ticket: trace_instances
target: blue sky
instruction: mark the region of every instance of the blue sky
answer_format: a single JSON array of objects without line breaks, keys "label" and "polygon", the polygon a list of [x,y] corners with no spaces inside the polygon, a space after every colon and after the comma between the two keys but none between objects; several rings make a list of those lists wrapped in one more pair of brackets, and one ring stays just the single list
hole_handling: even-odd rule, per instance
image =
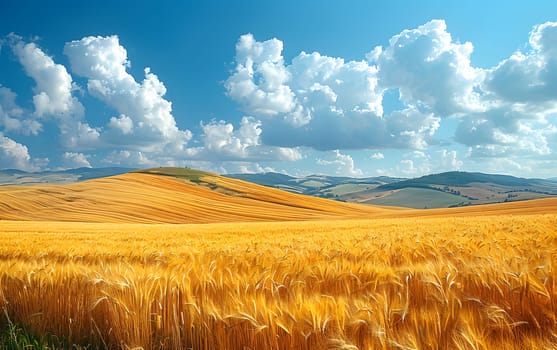
[{"label": "blue sky", "polygon": [[97,167],[112,166],[144,167],[168,165],[196,167],[221,173],[275,171],[298,175],[317,173],[356,176],[388,175],[409,177],[452,170],[503,173],[526,177],[552,177],[557,175],[557,22],[557,3],[553,1],[512,2],[504,1],[373,1],[134,1],[52,1],[0,1],[0,168],[17,168],[31,171],[89,166]]}]

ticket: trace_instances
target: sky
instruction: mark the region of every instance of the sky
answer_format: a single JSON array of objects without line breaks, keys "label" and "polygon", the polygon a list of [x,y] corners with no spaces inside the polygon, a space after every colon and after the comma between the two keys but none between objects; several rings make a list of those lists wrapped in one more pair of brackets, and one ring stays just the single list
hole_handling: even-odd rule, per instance
[{"label": "sky", "polygon": [[382,176],[413,177],[453,170],[508,174],[523,177],[557,177],[557,2],[553,1],[289,1],[56,1],[0,0],[0,169],[13,168],[30,171],[117,166],[140,168],[163,166],[185,166],[221,173],[280,172],[297,176],[320,174],[361,177]]}]

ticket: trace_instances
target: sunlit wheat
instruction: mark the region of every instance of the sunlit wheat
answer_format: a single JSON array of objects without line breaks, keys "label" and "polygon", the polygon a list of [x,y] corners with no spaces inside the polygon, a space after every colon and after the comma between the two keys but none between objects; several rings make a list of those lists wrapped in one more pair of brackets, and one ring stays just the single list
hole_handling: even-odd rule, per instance
[{"label": "sunlit wheat", "polygon": [[557,215],[514,215],[329,221],[193,225],[166,225],[0,222],[0,293],[1,323],[6,327],[8,318],[34,334],[53,334],[72,343],[101,348],[192,349],[538,349],[553,348],[557,341],[555,267],[557,263]]}]

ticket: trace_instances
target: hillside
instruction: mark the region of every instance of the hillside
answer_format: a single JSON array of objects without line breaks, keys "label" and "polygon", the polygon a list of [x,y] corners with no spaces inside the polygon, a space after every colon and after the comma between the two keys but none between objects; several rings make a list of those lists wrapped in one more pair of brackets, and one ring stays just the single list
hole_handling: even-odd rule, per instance
[{"label": "hillside", "polygon": [[349,194],[372,189],[381,185],[394,183],[405,179],[386,177],[386,176],[362,178],[343,177],[323,175],[312,175],[300,177],[295,177],[278,173],[268,172],[270,173],[250,174],[228,174],[223,176],[248,181],[266,186],[278,188],[293,192],[315,196],[340,200],[346,200],[345,196]]},{"label": "hillside", "polygon": [[144,223],[204,223],[270,221],[296,221],[334,219],[356,219],[437,216],[497,215],[501,213],[518,213],[523,214],[556,212],[557,199],[551,199],[475,207],[429,210],[415,210],[381,207],[351,203],[346,203],[292,193],[196,170],[176,168],[155,168],[109,177],[62,185],[0,186],[0,220]]},{"label": "hillside", "polygon": [[[421,208],[448,207],[508,202],[557,196],[557,183],[548,180],[520,178],[506,175],[460,172],[455,171],[425,176],[418,178],[378,186],[371,191],[360,194],[364,200],[359,201],[371,204],[386,205],[396,205],[405,202],[407,207]],[[423,198],[430,198],[422,203],[416,200],[416,196],[408,196],[407,192],[420,192]]]},{"label": "hillside", "polygon": [[262,174],[232,175],[227,176],[244,179],[264,185],[300,193],[350,202],[421,209],[428,208],[443,208],[535,199],[557,196],[557,182],[553,179],[525,179],[506,175],[460,172],[456,171],[424,176],[414,179],[405,179],[385,177],[359,178],[334,177],[315,175],[297,178],[273,173]]},{"label": "hillside", "polygon": [[189,169],[167,168],[156,168],[109,177],[62,185],[8,186],[0,187],[0,220],[71,221],[98,222],[136,222],[197,223],[247,221],[277,221],[304,220],[364,217],[386,211],[377,207],[340,203],[319,198],[295,194],[213,174]]},{"label": "hillside", "polygon": [[537,179],[528,179],[515,177],[507,175],[476,173],[454,171],[452,172],[448,172],[423,176],[415,179],[404,180],[396,183],[388,184],[382,186],[378,189],[397,189],[409,187],[418,187],[424,185],[426,186],[434,184],[438,186],[468,186],[475,183],[492,184],[509,187],[526,187],[547,185],[548,181]]},{"label": "hillside", "polygon": [[[338,201],[420,209],[443,208],[526,200],[557,196],[557,179],[526,179],[506,175],[460,172],[455,171],[425,176],[413,179],[394,178],[385,176],[362,178],[356,178],[321,175],[313,175],[297,177],[279,173],[245,174],[229,174],[222,177],[242,180],[290,192],[337,200]],[[65,184],[123,174],[135,169],[112,167],[114,168],[83,168],[58,171],[48,171],[32,173],[12,169],[0,170],[0,185],[20,185]],[[173,173],[169,168],[159,168],[164,172]],[[177,167],[175,171],[182,172],[185,170]],[[149,172],[156,173],[156,168]],[[190,173],[195,172],[189,168]]]}]

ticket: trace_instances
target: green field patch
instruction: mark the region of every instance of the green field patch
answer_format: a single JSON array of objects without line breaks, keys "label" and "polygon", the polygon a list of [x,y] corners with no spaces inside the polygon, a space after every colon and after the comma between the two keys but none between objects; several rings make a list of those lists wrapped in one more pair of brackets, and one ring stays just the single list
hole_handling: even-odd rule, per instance
[{"label": "green field patch", "polygon": [[336,196],[340,196],[352,193],[369,190],[373,189],[378,186],[377,185],[371,184],[364,184],[366,183],[360,184],[349,183],[345,184],[341,184],[333,187],[327,188],[326,193],[330,193]]},{"label": "green field patch", "polygon": [[427,208],[443,208],[460,205],[467,203],[469,200],[463,197],[447,193],[432,189],[418,188],[404,188],[384,197],[367,201],[364,203],[386,206],[396,206],[420,209]]},{"label": "green field patch", "polygon": [[299,184],[302,186],[310,188],[318,188],[323,187],[328,185],[328,183],[326,183],[318,181],[312,180],[308,180],[310,181],[305,181]]}]

